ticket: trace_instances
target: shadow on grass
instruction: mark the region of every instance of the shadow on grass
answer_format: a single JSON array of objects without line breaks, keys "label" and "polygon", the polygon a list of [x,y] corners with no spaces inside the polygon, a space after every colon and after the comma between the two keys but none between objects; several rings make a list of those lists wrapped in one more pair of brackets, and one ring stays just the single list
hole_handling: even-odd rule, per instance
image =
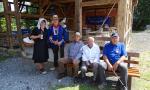
[{"label": "shadow on grass", "polygon": [[[63,86],[64,85],[57,86],[52,89],[48,89],[51,90],[100,90],[96,87],[98,86],[95,86],[87,84],[79,84],[81,85],[77,84],[75,85]],[[108,86],[103,89],[104,90],[114,90],[116,89],[112,89],[112,87]]]},{"label": "shadow on grass", "polygon": [[[93,83],[89,84],[81,84],[77,83],[79,84],[74,84],[66,86],[64,85],[57,85],[56,87],[52,88],[48,89],[50,90],[99,90],[101,89],[98,89],[98,86],[96,85],[91,84]],[[104,89],[101,90],[105,90],[116,90],[115,86],[116,88],[116,82],[108,80],[108,82]]]}]

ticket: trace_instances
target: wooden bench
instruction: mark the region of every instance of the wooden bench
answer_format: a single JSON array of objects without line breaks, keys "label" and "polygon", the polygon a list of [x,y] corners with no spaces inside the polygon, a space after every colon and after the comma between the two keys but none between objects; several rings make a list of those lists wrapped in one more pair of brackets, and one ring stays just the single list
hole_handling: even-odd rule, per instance
[{"label": "wooden bench", "polygon": [[[139,64],[139,60],[138,59],[140,55],[141,54],[134,52],[127,52],[128,56],[126,60],[123,62],[127,63],[128,67],[128,90],[131,90],[132,82],[132,77],[138,77],[139,79],[140,75],[139,66],[138,68]],[[73,64],[69,63],[70,64],[67,64],[68,75],[73,75],[74,72],[72,72],[74,67]],[[110,38],[108,37],[96,37],[96,39],[103,41],[110,41]],[[114,75],[114,73],[109,71],[106,71],[106,75],[110,76],[108,75]],[[103,47],[100,47],[101,49],[102,52]],[[92,71],[92,69],[87,70],[90,71]],[[118,74],[119,76],[119,73]]]},{"label": "wooden bench", "polygon": [[[140,73],[138,65],[139,65],[139,61],[136,59],[139,58],[139,53],[132,52],[128,52],[128,55],[127,60],[126,60],[123,62],[127,63],[128,67],[128,90],[131,90],[132,82],[132,77],[138,77],[139,78],[140,77]],[[106,74],[109,75],[114,75],[114,73],[109,71],[106,71]],[[119,73],[118,74],[119,76]]]},{"label": "wooden bench", "polygon": [[[139,79],[140,75],[139,64],[139,60],[138,60],[140,56],[140,54],[135,52],[132,52],[128,51],[127,54],[127,59],[123,61],[126,63],[127,63],[128,69],[128,90],[131,90],[132,81],[132,77],[138,77]],[[110,41],[110,37],[95,37],[96,40],[105,41]],[[114,75],[114,73],[112,72],[106,71],[106,74],[109,75]],[[100,47],[101,49],[102,52],[103,47]],[[119,76],[119,73],[118,74]]]}]

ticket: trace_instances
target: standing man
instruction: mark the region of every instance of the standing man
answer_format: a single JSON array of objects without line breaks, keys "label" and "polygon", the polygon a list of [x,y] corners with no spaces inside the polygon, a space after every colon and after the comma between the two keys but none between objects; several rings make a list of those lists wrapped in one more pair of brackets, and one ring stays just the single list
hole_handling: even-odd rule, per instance
[{"label": "standing man", "polygon": [[86,77],[85,74],[86,74],[88,67],[92,67],[94,75],[93,80],[96,81],[97,74],[98,68],[98,64],[100,61],[100,50],[98,45],[94,43],[94,38],[93,37],[89,37],[87,43],[87,45],[83,46],[82,49],[82,65],[81,69],[82,75],[82,77],[85,81]]},{"label": "standing man", "polygon": [[79,32],[76,32],[74,35],[74,41],[69,45],[65,58],[61,58],[59,61],[59,67],[58,72],[59,70],[58,79],[59,79],[65,76],[66,75],[65,68],[66,70],[65,65],[68,63],[73,63],[73,64],[75,68],[74,73],[75,71],[75,76],[73,77],[77,77],[79,68],[80,59],[82,55],[81,49],[83,45],[84,45],[82,41],[80,40],[81,36]]},{"label": "standing man", "polygon": [[58,15],[53,15],[52,20],[52,26],[50,27],[49,36],[50,41],[50,45],[53,51],[54,57],[54,68],[51,68],[51,70],[56,70],[54,69],[58,67],[58,52],[60,49],[60,56],[61,58],[64,57],[64,48],[65,42],[69,39],[67,38],[68,36],[65,29],[59,24],[59,20]]},{"label": "standing man", "polygon": [[119,37],[118,33],[112,33],[111,38],[111,42],[106,44],[104,47],[103,53],[103,57],[105,62],[101,62],[99,67],[100,77],[100,83],[99,87],[101,90],[104,86],[105,80],[106,79],[105,76],[105,70],[108,69],[108,71],[119,72],[120,74],[120,79],[123,83],[124,85],[123,87],[119,81],[118,80],[116,87],[117,85],[117,90],[127,90],[127,83],[128,77],[127,73],[128,71],[127,66],[124,62],[125,58],[126,60],[127,53],[125,49],[125,45],[124,44],[119,42]]}]

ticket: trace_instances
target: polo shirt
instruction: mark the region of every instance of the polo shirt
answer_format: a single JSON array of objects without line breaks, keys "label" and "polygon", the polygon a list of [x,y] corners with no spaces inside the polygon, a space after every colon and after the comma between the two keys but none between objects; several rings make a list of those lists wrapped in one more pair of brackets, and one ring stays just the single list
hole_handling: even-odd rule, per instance
[{"label": "polo shirt", "polygon": [[113,44],[110,42],[111,43],[107,43],[104,47],[103,51],[103,55],[106,56],[111,64],[115,64],[122,56],[127,56],[127,53],[125,49],[125,45],[122,43],[118,42],[117,44]]}]

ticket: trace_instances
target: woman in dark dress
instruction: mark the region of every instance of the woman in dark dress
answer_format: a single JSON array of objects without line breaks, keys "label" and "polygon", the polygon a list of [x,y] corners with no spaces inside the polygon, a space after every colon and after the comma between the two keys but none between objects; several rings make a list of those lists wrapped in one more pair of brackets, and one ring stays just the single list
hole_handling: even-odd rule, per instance
[{"label": "woman in dark dress", "polygon": [[48,35],[47,37],[48,33],[48,29],[47,29],[48,27],[47,20],[43,18],[40,18],[38,22],[38,24],[36,28],[32,31],[31,36],[30,38],[34,40],[34,46],[33,55],[32,60],[33,58],[35,65],[36,63],[37,68],[42,74],[46,74],[46,72],[44,68],[44,63],[47,62],[48,58],[49,58],[48,49]]}]

